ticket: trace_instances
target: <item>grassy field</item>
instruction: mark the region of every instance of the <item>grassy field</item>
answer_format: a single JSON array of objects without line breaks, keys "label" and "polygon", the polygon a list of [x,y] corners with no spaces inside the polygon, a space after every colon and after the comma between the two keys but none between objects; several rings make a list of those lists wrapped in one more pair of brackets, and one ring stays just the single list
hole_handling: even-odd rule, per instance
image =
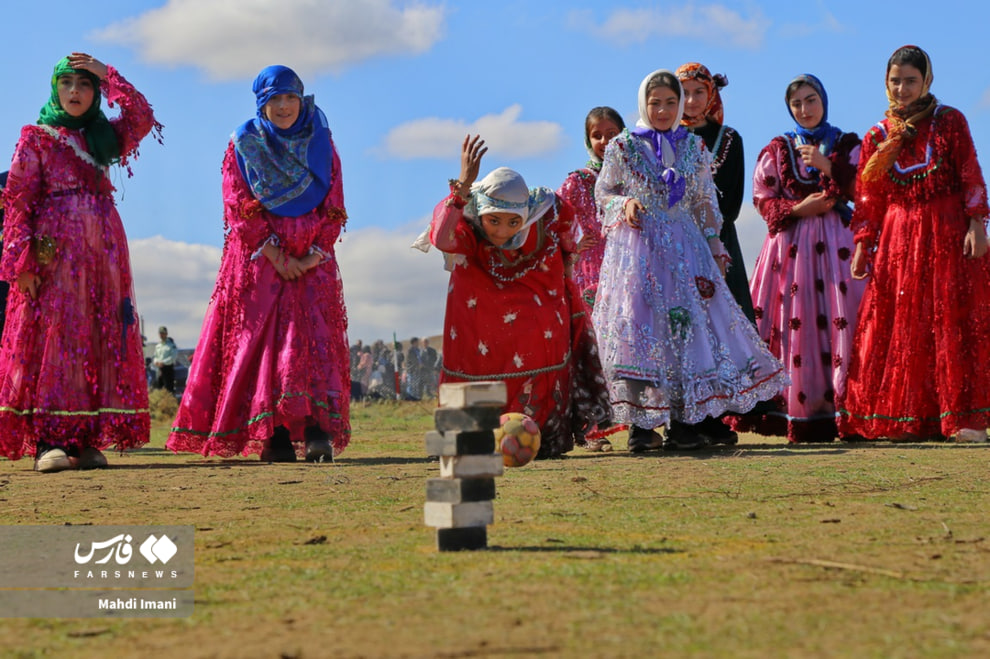
[{"label": "grassy field", "polygon": [[628,454],[621,439],[612,455],[575,452],[565,459],[534,463],[499,477],[488,551],[437,553],[434,532],[422,523],[426,479],[439,475],[438,463],[423,456],[423,436],[432,424],[430,404],[356,404],[352,445],[333,465],[263,465],[256,458],[223,460],[173,454],[163,449],[167,423],[158,423],[149,447],[111,459],[111,468],[95,472],[33,473],[30,460],[0,462],[0,524],[186,524],[195,526],[195,614],[180,619],[8,619],[0,621],[0,654],[4,657],[610,657],[990,657],[989,447],[945,444],[839,444],[798,447],[748,434],[737,447],[684,454]]}]

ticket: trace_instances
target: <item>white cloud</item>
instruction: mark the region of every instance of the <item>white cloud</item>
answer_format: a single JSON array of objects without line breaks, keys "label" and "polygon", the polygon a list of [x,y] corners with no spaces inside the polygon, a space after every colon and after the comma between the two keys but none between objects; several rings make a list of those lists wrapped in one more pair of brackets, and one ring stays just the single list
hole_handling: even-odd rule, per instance
[{"label": "white cloud", "polygon": [[749,203],[744,203],[735,224],[746,267],[747,275],[751,277],[755,268],[755,264],[767,235],[767,227],[765,221],[753,205]]},{"label": "white cloud", "polygon": [[485,141],[491,154],[512,158],[521,158],[541,156],[556,150],[563,145],[563,128],[560,124],[549,121],[520,121],[523,106],[515,104],[506,108],[502,113],[485,115],[470,123],[457,119],[425,118],[406,122],[394,128],[385,136],[382,150],[385,155],[405,159],[428,158],[458,159],[463,138],[468,134],[480,134]]},{"label": "white cloud", "polygon": [[696,39],[715,44],[755,50],[762,45],[771,22],[757,9],[747,17],[721,4],[697,5],[691,2],[685,6],[643,9],[616,9],[599,25],[589,11],[574,11],[570,16],[571,27],[587,31],[598,38],[620,45],[631,43],[642,43],[650,39],[667,37]]},{"label": "white cloud", "polygon": [[[440,253],[433,249],[426,255],[409,247],[419,231],[413,228],[395,231],[374,228],[345,232],[336,252],[341,269],[349,322],[349,335],[352,342],[359,338],[369,343],[379,338],[390,339],[395,331],[400,340],[413,336],[430,336],[442,333],[448,274],[443,268]],[[155,340],[157,326],[165,324],[181,348],[193,348],[197,343],[204,315],[212,294],[222,250],[211,246],[178,242],[157,237],[130,241],[129,245],[136,290],[137,306],[144,323],[144,335]],[[425,229],[428,219],[424,218],[422,224]]]},{"label": "white cloud", "polygon": [[211,296],[220,262],[221,250],[211,246],[178,242],[156,236],[151,238],[128,241],[136,292],[137,308],[142,320],[144,336],[157,341],[157,326],[166,324],[170,334],[181,348],[194,348],[199,335],[203,318]]},{"label": "white cloud", "polygon": [[990,109],[990,88],[987,88],[982,94],[978,103],[977,107],[980,109]]},{"label": "white cloud", "polygon": [[444,6],[417,2],[402,6],[392,0],[180,0],[169,0],[164,6],[112,24],[90,35],[95,39],[136,48],[146,61],[169,66],[190,66],[203,69],[212,80],[226,80],[255,75],[263,67],[273,63],[286,62],[302,76],[330,71],[338,72],[349,65],[380,55],[413,55],[426,52],[443,36],[445,17]]},{"label": "white cloud", "polygon": [[423,218],[421,227],[392,231],[375,228],[346,232],[335,249],[340,265],[349,320],[349,335],[351,342],[362,339],[366,344],[378,339],[390,339],[394,331],[400,340],[413,336],[430,336],[442,333],[449,272],[444,271],[441,253],[433,249],[426,254],[409,246],[430,220]]}]

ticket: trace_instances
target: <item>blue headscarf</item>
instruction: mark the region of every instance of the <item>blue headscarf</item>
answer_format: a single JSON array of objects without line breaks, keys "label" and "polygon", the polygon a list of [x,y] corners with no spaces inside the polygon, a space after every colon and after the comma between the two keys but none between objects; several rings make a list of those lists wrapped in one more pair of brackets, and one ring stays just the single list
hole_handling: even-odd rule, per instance
[{"label": "blue headscarf", "polygon": [[[252,84],[257,104],[257,116],[241,125],[232,136],[239,169],[255,197],[272,213],[283,216],[296,217],[311,211],[321,203],[331,189],[333,153],[330,130],[325,115],[315,104],[313,95],[303,96],[304,85],[295,72],[286,66],[274,65],[263,69]],[[300,115],[290,128],[280,129],[265,117],[264,107],[271,98],[279,94],[293,94],[301,99]]]},{"label": "blue headscarf", "polygon": [[[788,85],[788,89],[795,83],[801,83],[812,87],[819,95],[823,104],[823,114],[821,122],[815,127],[811,129],[804,128],[797,121],[789,104],[789,100],[785,92],[785,101],[790,115],[795,121],[795,130],[784,133],[797,144],[806,144],[810,142],[819,143],[819,149],[823,155],[828,156],[834,151],[835,146],[842,134],[841,130],[828,123],[828,97],[822,82],[815,76],[811,74],[802,74],[795,77]],[[808,167],[809,173],[818,173],[816,168]]]}]

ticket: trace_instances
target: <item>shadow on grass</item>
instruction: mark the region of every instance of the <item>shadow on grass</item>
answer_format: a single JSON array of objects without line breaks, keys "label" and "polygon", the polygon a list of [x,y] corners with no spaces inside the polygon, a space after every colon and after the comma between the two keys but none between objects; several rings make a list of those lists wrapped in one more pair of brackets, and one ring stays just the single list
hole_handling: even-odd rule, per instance
[{"label": "shadow on grass", "polygon": [[906,451],[949,450],[990,450],[990,443],[969,443],[959,444],[948,442],[929,442],[921,443],[874,441],[853,443],[845,442],[804,444],[756,443],[749,443],[732,446],[724,445],[692,450],[653,450],[635,454],[627,451],[616,451],[609,453],[573,453],[566,456],[566,460],[556,461],[563,466],[569,461],[579,460],[623,460],[634,459],[638,460],[688,458],[698,460],[721,459],[740,459],[775,456],[786,457],[801,456],[833,455],[891,450]]},{"label": "shadow on grass", "polygon": [[344,457],[337,459],[334,463],[340,465],[388,465],[423,464],[431,464],[439,465],[439,460],[425,456],[423,457],[403,457],[399,456],[391,457],[387,456],[381,457],[358,458]]},{"label": "shadow on grass", "polygon": [[516,547],[499,545],[490,545],[485,550],[495,552],[521,552],[570,554],[578,558],[593,558],[599,555],[611,554],[618,555],[668,555],[685,553],[684,550],[673,548],[649,548],[645,547],[625,548],[586,546],[560,545],[520,546]]}]

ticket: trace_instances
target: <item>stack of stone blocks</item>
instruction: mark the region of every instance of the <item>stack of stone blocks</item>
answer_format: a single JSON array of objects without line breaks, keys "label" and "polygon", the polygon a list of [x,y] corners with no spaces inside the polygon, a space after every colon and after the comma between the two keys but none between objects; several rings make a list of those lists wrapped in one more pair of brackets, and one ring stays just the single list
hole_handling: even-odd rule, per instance
[{"label": "stack of stone blocks", "polygon": [[501,453],[496,451],[494,432],[500,425],[500,417],[506,401],[506,388],[504,382],[447,383],[440,386],[438,400],[439,405],[434,414],[435,431],[428,432],[425,439],[427,455],[440,458],[440,478],[428,478],[424,511],[425,525],[437,528],[437,547],[439,551],[473,550],[487,548],[487,525],[494,522],[493,501],[495,494],[495,477],[503,475],[504,465]]}]

